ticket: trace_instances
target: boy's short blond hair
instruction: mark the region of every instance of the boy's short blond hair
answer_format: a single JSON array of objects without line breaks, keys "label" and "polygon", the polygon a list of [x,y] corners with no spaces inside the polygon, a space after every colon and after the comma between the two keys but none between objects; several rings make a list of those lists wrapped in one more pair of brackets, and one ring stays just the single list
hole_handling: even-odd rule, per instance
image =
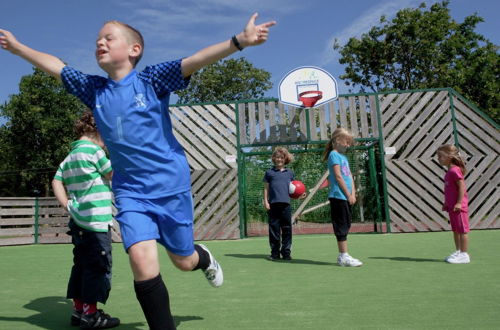
[{"label": "boy's short blond hair", "polygon": [[136,43],[140,45],[141,47],[141,51],[139,55],[135,58],[135,62],[133,63],[134,67],[135,67],[142,57],[144,50],[144,40],[142,35],[138,30],[127,24],[116,20],[112,20],[107,22],[104,24],[114,24],[120,26],[124,32],[125,35],[130,45],[131,44]]}]

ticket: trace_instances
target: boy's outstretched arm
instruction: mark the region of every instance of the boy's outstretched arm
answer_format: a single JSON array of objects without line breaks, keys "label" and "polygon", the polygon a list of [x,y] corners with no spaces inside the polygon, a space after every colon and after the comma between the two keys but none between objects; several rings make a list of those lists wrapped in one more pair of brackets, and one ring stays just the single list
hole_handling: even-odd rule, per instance
[{"label": "boy's outstretched arm", "polygon": [[[238,49],[231,39],[225,41],[208,47],[203,49],[188,57],[183,59],[181,64],[183,77],[187,77],[207,65],[211,64],[236,52]],[[265,42],[268,37],[270,27],[277,23],[274,21],[270,21],[259,25],[255,25],[255,21],[258,16],[257,12],[251,17],[243,31],[235,36],[237,40],[242,48],[259,45]]]},{"label": "boy's outstretched arm", "polygon": [[6,30],[0,29],[0,46],[4,49],[9,51],[14,54],[19,56],[43,71],[59,80],[60,80],[60,74],[65,65],[61,60],[54,56],[34,50],[19,42],[12,33]]}]

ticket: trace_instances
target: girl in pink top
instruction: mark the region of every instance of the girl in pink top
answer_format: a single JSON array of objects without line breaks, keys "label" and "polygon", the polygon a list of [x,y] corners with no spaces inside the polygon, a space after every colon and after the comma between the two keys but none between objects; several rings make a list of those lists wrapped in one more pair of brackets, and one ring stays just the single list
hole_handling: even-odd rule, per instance
[{"label": "girl in pink top", "polygon": [[444,178],[445,185],[444,190],[444,197],[443,211],[448,211],[451,226],[454,236],[456,251],[444,260],[449,263],[460,264],[470,262],[470,257],[467,252],[468,246],[469,219],[468,214],[468,200],[464,178],[466,172],[465,163],[458,150],[454,145],[445,144],[439,147],[437,151],[438,160],[441,165],[446,166],[448,170]]}]

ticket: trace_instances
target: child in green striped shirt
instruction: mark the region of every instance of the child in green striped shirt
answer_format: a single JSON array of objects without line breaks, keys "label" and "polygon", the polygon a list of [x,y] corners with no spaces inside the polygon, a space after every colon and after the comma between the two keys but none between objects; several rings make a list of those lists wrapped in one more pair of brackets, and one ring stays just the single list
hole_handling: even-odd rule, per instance
[{"label": "child in green striped shirt", "polygon": [[71,144],[71,151],[59,166],[52,182],[54,193],[59,202],[70,214],[69,228],[72,237],[74,261],[68,285],[67,298],[73,300],[74,310],[70,321],[72,325],[93,329],[116,327],[121,321],[97,309],[97,301],[103,304],[107,301],[111,287],[111,270],[112,266],[110,225],[112,225],[112,195],[109,181],[112,174],[111,164],[103,149],[104,144],[98,132],[91,112],[85,112],[75,125],[75,132],[79,139]]}]

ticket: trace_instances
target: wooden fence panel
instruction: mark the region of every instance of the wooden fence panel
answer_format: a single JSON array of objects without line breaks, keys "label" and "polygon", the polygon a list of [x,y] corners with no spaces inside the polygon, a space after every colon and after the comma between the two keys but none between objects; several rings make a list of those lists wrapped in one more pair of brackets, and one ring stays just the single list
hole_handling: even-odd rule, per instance
[{"label": "wooden fence panel", "polygon": [[[445,215],[438,209],[442,199],[442,179],[445,171],[438,165],[434,156],[436,147],[444,143],[454,143],[457,137],[463,155],[467,158],[468,172],[466,180],[469,191],[471,228],[500,228],[499,207],[500,164],[499,160],[500,140],[498,127],[485,119],[465,100],[451,90],[437,90],[340,96],[337,100],[308,110],[283,105],[275,100],[269,100],[232,104],[191,105],[170,108],[174,134],[183,146],[190,165],[195,216],[195,239],[220,239],[239,238],[238,169],[235,159],[238,153],[238,146],[263,146],[273,144],[328,140],[334,129],[340,126],[350,129],[355,137],[378,138],[381,134],[385,147],[394,147],[397,152],[392,155],[385,155],[389,211],[393,231],[416,231],[449,230]],[[30,244],[34,242],[35,198],[0,198],[0,244]],[[40,198],[38,214],[39,242],[69,242],[65,229],[68,218],[55,199]],[[115,224],[112,234],[114,241],[120,241],[119,229]]]},{"label": "wooden fence panel", "polygon": [[[275,101],[268,104],[262,103],[241,103],[236,106],[232,104],[195,105],[176,107],[170,107],[170,112],[177,118],[182,118],[182,120],[172,120],[174,133],[178,137],[185,137],[178,140],[186,151],[191,171],[191,179],[195,219],[194,230],[196,240],[209,240],[222,237],[229,239],[239,238],[239,213],[231,212],[229,219],[225,213],[234,208],[239,209],[238,198],[228,198],[228,194],[238,196],[237,181],[237,133],[236,129],[237,125],[240,132],[240,143],[254,143],[264,136],[277,139],[276,132],[281,130],[276,126],[280,119],[274,117],[272,122],[265,119],[271,114],[277,114]],[[225,216],[226,222],[221,226],[221,220]],[[236,120],[238,112],[238,125]]]},{"label": "wooden fence panel", "polygon": [[[67,211],[59,206],[58,202],[54,197],[38,199],[38,213],[36,210],[36,198],[0,198],[0,246],[5,245],[11,245],[32,244],[36,242],[43,244],[48,243],[71,243],[71,237],[67,234],[69,218]],[[121,242],[118,225],[115,220],[112,230],[112,236],[113,242]],[[39,235],[35,238],[35,233]],[[38,227],[35,226],[38,222]]]},{"label": "wooden fence panel", "polygon": [[499,157],[500,147],[500,137],[499,130],[475,111],[464,101],[447,90],[440,91],[425,91],[401,93],[396,96],[386,95],[379,95],[380,111],[382,115],[384,146],[396,148],[396,154],[385,156],[387,181],[387,188],[389,195],[389,210],[392,230],[398,232],[451,230],[447,221],[448,215],[440,210],[443,196],[443,178],[446,171],[437,163],[435,152],[439,145],[446,143],[455,144],[455,134],[462,154],[467,160],[467,174],[465,178],[470,203],[469,212],[471,228],[500,228],[498,208],[499,203],[500,167]]},{"label": "wooden fence panel", "polygon": [[274,101],[253,102],[238,105],[239,133],[239,143],[244,146],[266,145],[280,143],[302,143],[308,141],[327,141],[336,127],[343,127],[349,129],[355,137],[368,138],[378,138],[378,125],[377,114],[374,96],[359,95],[359,96],[339,97],[337,101],[332,101],[315,108],[306,109],[293,107]]}]

